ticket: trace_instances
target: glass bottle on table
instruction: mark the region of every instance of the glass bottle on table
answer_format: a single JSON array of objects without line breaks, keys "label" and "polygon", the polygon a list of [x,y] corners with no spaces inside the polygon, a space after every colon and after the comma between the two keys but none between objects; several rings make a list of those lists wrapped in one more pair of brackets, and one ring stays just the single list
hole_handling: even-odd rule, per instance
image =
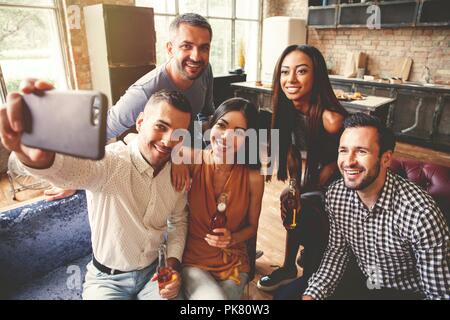
[{"label": "glass bottle on table", "polygon": [[215,229],[222,228],[226,228],[227,224],[227,218],[226,213],[228,197],[226,193],[221,193],[218,198],[217,201],[217,207],[215,212],[213,216],[210,221],[210,234],[218,236],[222,236],[224,234],[222,233],[216,233],[212,231]]},{"label": "glass bottle on table", "polygon": [[298,199],[298,194],[296,186],[296,179],[292,178],[289,181],[289,191],[284,201],[284,206],[286,210],[286,216],[283,222],[284,225],[286,229],[295,229],[297,225],[296,223],[298,211],[297,208]]}]

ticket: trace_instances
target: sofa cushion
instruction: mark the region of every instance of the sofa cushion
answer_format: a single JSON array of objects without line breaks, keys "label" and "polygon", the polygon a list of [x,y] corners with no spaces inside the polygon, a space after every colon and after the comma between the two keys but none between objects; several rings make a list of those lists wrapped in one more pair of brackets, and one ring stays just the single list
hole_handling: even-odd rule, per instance
[{"label": "sofa cushion", "polygon": [[447,223],[449,222],[450,208],[450,168],[429,163],[425,163],[417,160],[396,157],[393,160],[390,167],[392,171],[420,186],[430,194],[437,203],[443,213],[446,217]]}]

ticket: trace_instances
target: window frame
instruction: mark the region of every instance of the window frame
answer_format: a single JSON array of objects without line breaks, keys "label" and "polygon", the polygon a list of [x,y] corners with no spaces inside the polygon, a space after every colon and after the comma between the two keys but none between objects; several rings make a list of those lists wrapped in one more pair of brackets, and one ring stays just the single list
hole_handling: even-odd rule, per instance
[{"label": "window frame", "polygon": [[4,79],[2,69],[0,64],[0,102],[3,104],[7,103],[6,102],[6,97],[8,92],[7,91],[6,83]]},{"label": "window frame", "polygon": [[[236,44],[235,42],[236,38],[236,21],[256,22],[258,26],[257,43],[257,59],[256,78],[260,80],[261,64],[261,48],[262,44],[263,12],[263,0],[258,0],[258,19],[244,18],[237,18],[236,13],[236,0],[231,0],[232,5],[231,12],[231,17],[221,17],[213,16],[209,15],[209,6],[210,0],[206,0],[206,15],[203,15],[207,20],[212,19],[218,20],[231,21],[231,44],[230,49],[231,61],[230,59],[231,65],[227,67],[230,69],[236,66],[235,56]],[[180,15],[180,11],[179,0],[174,0],[175,8],[175,13],[160,13],[154,12],[154,16],[166,17],[170,17],[174,18]]]},{"label": "window frame", "polygon": [[[56,20],[57,32],[57,36],[59,40],[60,48],[61,56],[62,54],[63,67],[65,74],[66,84],[68,89],[72,89],[76,87],[73,75],[71,71],[70,65],[69,52],[69,45],[66,33],[65,21],[64,16],[64,10],[62,2],[57,0],[53,0],[53,5],[40,5],[24,4],[4,3],[0,2],[0,8],[14,8],[35,9],[52,10]],[[6,84],[3,73],[0,65],[0,99],[2,103],[6,103],[6,97],[8,93],[7,91]]]}]

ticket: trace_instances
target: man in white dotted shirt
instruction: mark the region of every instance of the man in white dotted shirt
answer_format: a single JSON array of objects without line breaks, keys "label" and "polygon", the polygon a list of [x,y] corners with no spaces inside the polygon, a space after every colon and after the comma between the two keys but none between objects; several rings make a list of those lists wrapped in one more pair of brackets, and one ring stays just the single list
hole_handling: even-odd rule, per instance
[{"label": "man in white dotted shirt", "polygon": [[[104,159],[97,161],[86,160],[36,149],[28,148],[21,144],[21,133],[23,126],[21,114],[22,105],[19,93],[8,94],[7,105],[0,109],[0,131],[3,144],[8,149],[15,152],[19,163],[33,175],[45,179],[62,188],[86,189],[89,218],[92,233],[93,259],[87,266],[86,280],[83,286],[83,299],[169,299],[180,298],[181,278],[179,272],[187,231],[187,201],[186,194],[176,192],[170,181],[170,159],[171,151],[179,141],[172,141],[173,134],[176,129],[188,129],[191,118],[191,108],[189,102],[182,94],[175,91],[162,90],[152,95],[145,108],[136,121],[136,125],[139,135],[129,145],[119,142],[108,145]],[[150,281],[156,270],[158,259],[158,249],[163,240],[166,231],[168,264],[173,270],[172,281],[159,292],[157,281]],[[37,89],[45,89],[46,83],[35,82]]]},{"label": "man in white dotted shirt", "polygon": [[[388,170],[395,145],[395,136],[377,117],[359,113],[351,116],[344,121],[344,131],[340,139],[337,162],[343,178],[330,185],[326,194],[326,208],[330,222],[329,242],[319,269],[309,280],[308,287],[303,294],[303,299],[323,299],[331,297],[340,282],[351,254],[355,256],[359,269],[346,280],[356,280],[354,285],[348,288],[348,292],[339,292],[341,297],[356,299],[450,299],[450,234],[444,216],[430,195],[413,183],[393,173]],[[360,276],[354,276],[361,271]]]}]

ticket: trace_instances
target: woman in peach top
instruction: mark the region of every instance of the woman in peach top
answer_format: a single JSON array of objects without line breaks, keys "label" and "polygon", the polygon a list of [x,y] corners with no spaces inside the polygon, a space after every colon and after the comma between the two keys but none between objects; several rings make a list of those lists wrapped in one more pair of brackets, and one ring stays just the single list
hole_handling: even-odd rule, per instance
[{"label": "woman in peach top", "polygon": [[[188,167],[192,182],[188,197],[190,210],[189,229],[183,259],[182,279],[186,298],[219,300],[228,299],[240,299],[248,279],[249,265],[246,241],[256,236],[264,187],[264,178],[259,171],[259,161],[253,165],[249,163],[252,158],[248,154],[247,129],[257,129],[257,109],[248,101],[241,98],[232,98],[221,104],[215,112],[211,121],[210,132],[211,147],[204,150],[182,150],[189,153],[186,158],[197,164],[181,165],[173,167],[175,184],[180,188],[180,178],[184,169]],[[210,222],[217,209],[217,199],[224,192],[228,199],[226,209],[227,227],[210,230]],[[237,160],[241,154],[247,155],[245,164]],[[212,235],[216,233],[223,235]]]}]

